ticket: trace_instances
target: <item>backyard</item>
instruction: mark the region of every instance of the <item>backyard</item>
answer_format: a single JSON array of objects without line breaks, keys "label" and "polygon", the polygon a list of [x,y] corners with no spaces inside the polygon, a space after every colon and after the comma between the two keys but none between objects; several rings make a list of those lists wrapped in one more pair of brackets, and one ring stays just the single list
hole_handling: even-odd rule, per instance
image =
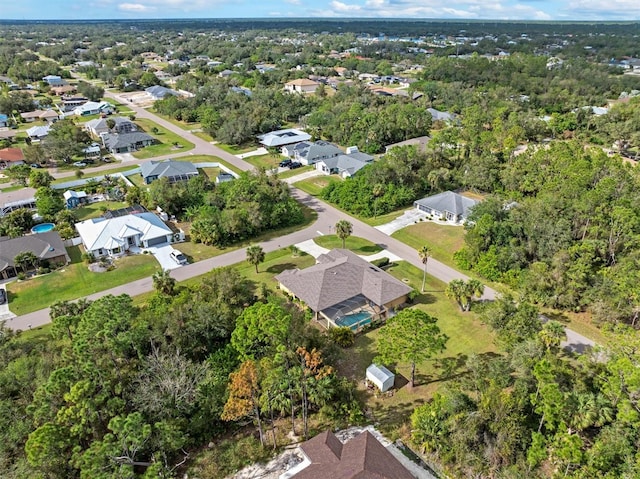
[{"label": "backyard", "polygon": [[185,152],[194,148],[194,144],[186,140],[180,136],[166,129],[152,121],[147,119],[136,119],[136,122],[143,130],[157,139],[159,143],[146,147],[134,153],[133,156],[139,159],[144,159],[171,154],[173,152]]},{"label": "backyard", "polygon": [[122,257],[116,261],[114,270],[101,273],[95,273],[88,270],[88,266],[81,259],[81,246],[66,248],[71,258],[71,263],[57,271],[31,279],[23,281],[15,281],[7,284],[11,311],[17,315],[21,315],[48,307],[54,302],[64,300],[73,300],[123,284],[153,275],[160,267],[156,259],[150,255],[134,255]]},{"label": "backyard", "polygon": [[101,201],[84,205],[76,209],[72,210],[78,218],[78,221],[82,221],[93,218],[96,218],[100,216],[107,210],[114,210],[127,207],[129,205],[125,202],[109,201]]},{"label": "backyard", "polygon": [[[380,429],[392,439],[398,438],[401,434],[401,426],[406,423],[414,408],[428,400],[437,389],[464,372],[464,364],[471,354],[496,354],[496,349],[493,343],[493,335],[488,327],[482,324],[473,312],[462,313],[453,301],[444,296],[445,283],[427,275],[426,292],[416,298],[414,307],[419,308],[439,319],[438,326],[449,338],[445,352],[433,359],[417,365],[416,385],[411,391],[406,387],[400,387],[391,397],[381,396],[377,397],[365,389],[363,382],[366,368],[371,364],[377,355],[376,344],[380,329],[372,330],[356,337],[355,345],[345,351],[338,367],[339,373],[358,382],[360,396],[373,420],[380,423]],[[419,291],[422,280],[422,271],[406,262],[399,262],[386,271]],[[410,364],[385,364],[396,373],[396,385],[405,385],[410,374]]]}]

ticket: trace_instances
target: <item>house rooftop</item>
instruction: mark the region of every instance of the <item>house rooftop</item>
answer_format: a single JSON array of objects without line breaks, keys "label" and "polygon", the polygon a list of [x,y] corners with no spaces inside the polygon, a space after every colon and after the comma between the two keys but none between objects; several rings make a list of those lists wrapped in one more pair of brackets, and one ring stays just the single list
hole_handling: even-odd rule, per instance
[{"label": "house rooftop", "polygon": [[169,160],[163,161],[151,161],[141,164],[140,166],[142,177],[145,178],[152,176],[163,177],[170,177],[186,175],[198,175],[198,170],[193,164],[189,162]]},{"label": "house rooftop", "polygon": [[312,136],[298,129],[284,129],[280,130],[274,131],[258,136],[258,138],[261,144],[267,147],[277,147],[310,140]]},{"label": "house rooftop", "polygon": [[292,477],[294,479],[414,479],[414,477],[369,431],[365,431],[343,444],[331,431],[326,431],[301,444],[300,448],[311,463]]},{"label": "house rooftop", "polygon": [[70,260],[60,236],[57,231],[49,231],[49,232],[27,235],[16,238],[0,238],[0,272],[10,266],[15,266],[14,259],[19,253],[28,251],[32,252],[41,259],[45,260],[51,258],[55,258],[64,254],[68,262]]},{"label": "house rooftop", "polygon": [[7,162],[15,162],[24,161],[25,157],[23,151],[19,148],[13,148],[9,147],[11,148],[6,148],[0,149],[0,161]]},{"label": "house rooftop", "polygon": [[106,147],[110,150],[118,148],[127,147],[133,144],[150,140],[154,140],[152,136],[144,132],[136,131],[137,132],[119,133],[108,133],[103,135],[103,140]]},{"label": "house rooftop", "polygon": [[348,250],[344,249],[335,249],[318,257],[317,264],[303,270],[296,269],[283,271],[275,279],[308,305],[313,311],[321,311],[355,297],[361,295],[378,305],[384,305],[409,293],[412,289],[402,282]]},{"label": "house rooftop", "polygon": [[472,207],[476,205],[478,201],[450,191],[446,191],[435,195],[418,200],[413,205],[427,207],[440,212],[449,212],[466,218]]}]

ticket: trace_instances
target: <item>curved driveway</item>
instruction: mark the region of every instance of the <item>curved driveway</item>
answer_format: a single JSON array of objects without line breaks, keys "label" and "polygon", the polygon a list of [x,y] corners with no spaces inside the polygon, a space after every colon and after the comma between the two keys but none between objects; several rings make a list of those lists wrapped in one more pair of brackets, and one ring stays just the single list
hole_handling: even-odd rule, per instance
[{"label": "curved driveway", "polygon": [[[388,236],[371,226],[342,212],[330,205],[297,189],[292,187],[290,192],[297,200],[316,211],[318,215],[316,222],[305,229],[260,243],[266,253],[272,251],[308,240],[323,234],[329,234],[338,220],[345,219],[353,223],[353,234],[367,239],[381,246],[419,268],[423,267],[416,250],[392,237]],[[135,112],[137,117],[149,119],[192,142],[196,148],[187,153],[218,156],[243,171],[252,170],[253,166],[237,157],[161,118],[147,110],[127,104]],[[171,274],[176,280],[181,281],[203,274],[214,268],[235,264],[246,260],[245,247],[230,252],[173,270]],[[117,295],[126,294],[133,296],[148,292],[153,290],[152,279],[149,277],[88,296],[87,299],[94,300],[109,294]],[[50,322],[48,308],[8,320],[7,325],[14,329],[26,329],[39,326]],[[434,259],[430,259],[427,266],[427,273],[446,283],[454,279],[469,279],[465,275]],[[567,341],[563,344],[570,350],[583,351],[595,345],[593,341],[567,328]],[[496,298],[496,291],[486,286],[483,299],[490,300]],[[105,96],[113,98],[123,103],[127,103],[111,92],[106,92]]]}]

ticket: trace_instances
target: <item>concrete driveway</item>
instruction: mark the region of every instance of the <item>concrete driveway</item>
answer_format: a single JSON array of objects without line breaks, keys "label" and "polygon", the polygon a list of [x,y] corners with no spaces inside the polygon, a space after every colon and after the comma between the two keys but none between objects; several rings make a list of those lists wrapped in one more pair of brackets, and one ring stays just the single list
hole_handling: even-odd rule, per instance
[{"label": "concrete driveway", "polygon": [[[0,304],[0,321],[7,320],[11,319],[16,316],[16,315],[9,310],[9,303],[8,298],[7,300],[4,304]],[[5,297],[9,298],[8,297],[8,294],[4,285],[0,285],[0,289],[3,289],[5,292]]]},{"label": "concrete driveway", "polygon": [[401,216],[395,219],[388,223],[374,227],[389,236],[395,232],[403,228],[411,225],[421,220],[422,219],[426,218],[427,214],[418,210],[414,208],[407,211]]},{"label": "concrete driveway", "polygon": [[170,254],[174,249],[170,244],[166,243],[156,246],[148,247],[144,249],[149,251],[156,259],[159,263],[163,270],[173,270],[182,266],[170,257]]}]

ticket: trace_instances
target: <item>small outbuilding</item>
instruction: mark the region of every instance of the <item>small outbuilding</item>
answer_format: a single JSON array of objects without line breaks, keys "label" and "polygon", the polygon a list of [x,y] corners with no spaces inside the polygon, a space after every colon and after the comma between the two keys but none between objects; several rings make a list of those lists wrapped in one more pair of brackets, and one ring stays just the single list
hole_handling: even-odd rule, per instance
[{"label": "small outbuilding", "polygon": [[372,364],[366,369],[366,379],[377,387],[381,392],[385,392],[393,387],[395,382],[395,375],[385,367],[380,365]]}]

